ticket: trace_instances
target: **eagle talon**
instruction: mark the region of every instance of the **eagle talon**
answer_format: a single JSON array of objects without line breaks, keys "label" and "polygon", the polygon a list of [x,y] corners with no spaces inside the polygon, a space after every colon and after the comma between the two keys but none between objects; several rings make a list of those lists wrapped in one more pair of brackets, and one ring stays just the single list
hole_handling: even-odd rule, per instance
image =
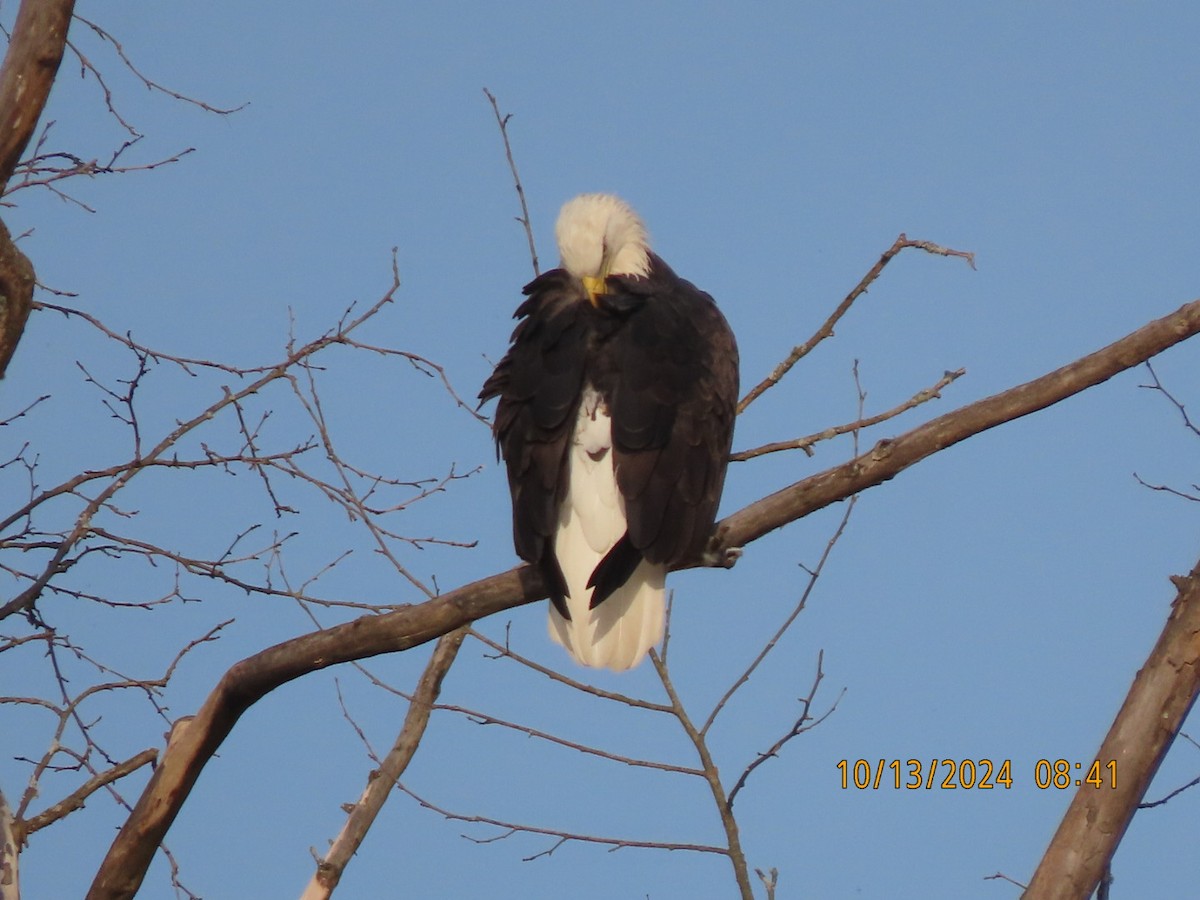
[{"label": "eagle talon", "polygon": [[701,558],[702,564],[707,567],[729,569],[733,568],[742,556],[744,551],[743,547],[718,547],[705,550]]}]

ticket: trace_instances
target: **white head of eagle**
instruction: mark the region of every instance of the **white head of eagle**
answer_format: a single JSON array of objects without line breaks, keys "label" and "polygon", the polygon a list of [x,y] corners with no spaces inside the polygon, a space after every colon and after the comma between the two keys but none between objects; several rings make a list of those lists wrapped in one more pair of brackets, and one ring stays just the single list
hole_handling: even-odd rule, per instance
[{"label": "white head of eagle", "polygon": [[623,200],[608,194],[584,194],[564,204],[555,229],[562,264],[526,285],[509,349],[483,387],[480,399],[499,398],[493,427],[498,451],[505,459],[512,498],[514,541],[518,556],[539,568],[551,600],[549,635],[583,665],[623,670],[636,665],[663,636],[666,574],[670,569],[699,560],[712,533],[731,444],[738,390],[738,355],[733,334],[711,297],[677,275],[650,249],[644,223]]}]

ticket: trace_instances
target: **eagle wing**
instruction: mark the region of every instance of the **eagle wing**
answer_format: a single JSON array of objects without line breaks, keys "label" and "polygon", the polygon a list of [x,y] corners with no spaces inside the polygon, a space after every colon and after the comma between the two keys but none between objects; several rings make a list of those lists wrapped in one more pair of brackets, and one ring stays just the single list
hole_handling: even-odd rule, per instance
[{"label": "eagle wing", "polygon": [[618,334],[605,345],[611,358],[612,379],[610,402],[617,482],[625,502],[628,548],[616,551],[612,565],[625,569],[631,561],[617,561],[631,550],[651,562],[674,565],[702,552],[717,513],[731,444],[738,393],[738,353],[733,333],[711,297],[677,275],[655,255],[647,278],[611,277],[602,303],[625,318]]},{"label": "eagle wing", "polygon": [[518,556],[540,567],[555,605],[565,619],[567,586],[554,552],[554,538],[567,488],[568,455],[584,384],[591,383],[604,398],[610,417],[616,479],[625,507],[627,532],[597,566],[589,582],[592,608],[625,583],[642,559],[669,567],[703,551],[717,512],[731,443],[738,391],[738,355],[733,333],[711,297],[680,277],[654,255],[646,277],[611,276],[597,307],[590,304],[581,282],[561,269],[551,270],[527,285],[509,350],[484,385],[479,399],[499,398],[494,427],[498,450],[506,461],[513,507],[514,541]]},{"label": "eagle wing", "polygon": [[526,298],[513,315],[520,320],[513,332],[510,349],[480,390],[480,401],[499,397],[493,428],[499,453],[505,460],[512,499],[514,544],[519,557],[540,567],[556,607],[567,619],[565,603],[566,583],[553,552],[553,538],[559,522],[559,508],[566,491],[567,455],[584,381],[588,342],[587,304],[581,283],[559,268],[543,274],[524,288]]}]

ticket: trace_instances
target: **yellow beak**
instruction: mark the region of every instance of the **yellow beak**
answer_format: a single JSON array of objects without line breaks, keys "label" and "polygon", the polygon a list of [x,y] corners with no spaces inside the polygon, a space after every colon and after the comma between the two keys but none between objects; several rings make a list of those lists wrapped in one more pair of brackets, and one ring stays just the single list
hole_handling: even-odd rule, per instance
[{"label": "yellow beak", "polygon": [[607,292],[606,278],[602,275],[600,276],[583,276],[581,280],[588,294],[589,299],[593,306],[597,306],[599,297]]}]

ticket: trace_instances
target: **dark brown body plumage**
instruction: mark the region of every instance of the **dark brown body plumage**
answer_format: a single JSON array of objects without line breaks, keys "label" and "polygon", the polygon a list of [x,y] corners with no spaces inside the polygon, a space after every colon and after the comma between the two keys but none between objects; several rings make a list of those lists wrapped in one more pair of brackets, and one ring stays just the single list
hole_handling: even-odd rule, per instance
[{"label": "dark brown body plumage", "polygon": [[498,450],[506,462],[512,496],[515,547],[519,556],[541,569],[556,608],[567,618],[565,582],[554,553],[554,540],[567,487],[567,460],[581,399],[588,384],[600,394],[610,416],[616,480],[625,504],[628,531],[592,572],[593,608],[628,579],[642,559],[670,567],[702,553],[715,520],[731,444],[738,391],[738,356],[734,335],[710,296],[679,277],[653,253],[646,277],[610,275],[604,292],[593,305],[580,279],[561,269],[550,270],[527,285],[509,351],[483,386],[480,399],[500,398],[493,426]]}]

